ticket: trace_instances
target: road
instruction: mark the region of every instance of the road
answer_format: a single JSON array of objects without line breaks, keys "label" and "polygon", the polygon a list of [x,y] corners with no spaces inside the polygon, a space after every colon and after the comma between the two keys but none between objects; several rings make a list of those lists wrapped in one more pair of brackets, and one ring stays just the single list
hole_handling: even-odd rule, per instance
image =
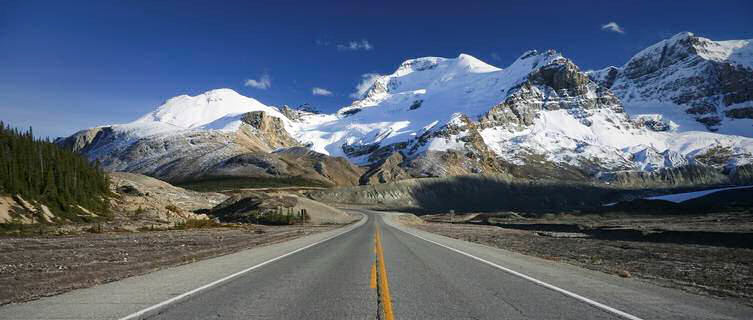
[{"label": "road", "polygon": [[[285,262],[259,270],[171,307],[151,319],[373,319],[377,317],[380,293],[372,284],[372,264],[378,270],[377,255],[383,254],[393,318],[398,319],[625,319],[624,315],[619,315],[517,276],[402,231],[390,224],[386,224],[382,215],[363,210],[370,218],[366,224],[342,236],[288,257]],[[381,246],[375,246],[376,237],[380,238]],[[622,310],[635,318],[639,317]]]},{"label": "road", "polygon": [[[133,305],[120,302],[96,309],[96,303],[80,303],[88,298],[78,298],[78,303],[67,308],[89,308],[89,318],[139,319],[478,319],[753,319],[753,308],[731,302],[693,295],[631,279],[624,279],[563,264],[524,256],[497,249],[447,238],[408,228],[392,221],[394,216],[357,209],[369,219],[336,235],[307,244],[302,242],[295,247],[283,248],[261,260],[257,260],[224,280],[217,274],[214,282],[186,291],[189,286],[167,290],[169,299],[150,298]],[[0,309],[0,319],[52,318],[52,311],[59,319],[66,309],[25,308],[23,304]],[[161,288],[159,275],[122,285],[136,287],[152,283],[156,292]],[[187,264],[185,271],[173,271],[188,274],[184,281],[190,282],[190,274],[201,275],[201,266],[191,267]],[[48,305],[64,306],[65,294],[61,296]],[[124,292],[123,288],[114,283],[109,292]],[[105,295],[94,288],[90,295]],[[249,261],[247,257],[233,262]],[[206,269],[218,268],[207,264]]]}]

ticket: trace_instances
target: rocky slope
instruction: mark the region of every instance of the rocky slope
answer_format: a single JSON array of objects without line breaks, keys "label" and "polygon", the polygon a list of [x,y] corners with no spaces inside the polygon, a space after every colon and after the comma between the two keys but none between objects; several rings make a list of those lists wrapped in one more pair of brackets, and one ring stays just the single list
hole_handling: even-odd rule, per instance
[{"label": "rocky slope", "polygon": [[713,41],[687,32],[683,32],[653,45],[636,54],[623,67],[611,67],[589,73],[591,77],[604,86],[610,88],[623,102],[631,115],[658,113],[680,125],[680,129],[706,129],[717,132],[753,137],[753,45],[750,40]]},{"label": "rocky slope", "polygon": [[[0,195],[0,224],[4,224],[8,223],[13,224],[52,223],[63,221],[63,218],[57,216],[45,205],[32,200],[26,200],[20,195]],[[91,214],[92,219],[99,216],[95,214]],[[87,210],[86,212],[91,212]]]},{"label": "rocky slope", "polygon": [[199,220],[210,219],[207,215],[198,212],[212,208],[229,197],[223,194],[208,192],[197,192],[184,189],[154,178],[134,173],[115,172],[110,174],[111,188],[113,195],[111,199],[110,208],[113,213],[113,222],[127,229],[134,229],[139,227],[159,225],[166,225],[170,226],[190,220]]},{"label": "rocky slope", "polygon": [[[203,193],[184,189],[154,178],[138,174],[121,172],[114,172],[109,174],[110,190],[109,209],[106,213],[79,206],[81,221],[73,221],[62,216],[57,216],[44,205],[34,201],[26,200],[19,195],[0,196],[0,224],[30,224],[39,223],[52,226],[60,226],[61,232],[89,228],[91,223],[104,223],[107,230],[136,230],[143,227],[167,227],[190,220],[203,220],[208,219],[207,215],[195,212],[210,209],[225,200],[228,196],[217,193]],[[71,225],[72,222],[88,222],[81,224]]]}]

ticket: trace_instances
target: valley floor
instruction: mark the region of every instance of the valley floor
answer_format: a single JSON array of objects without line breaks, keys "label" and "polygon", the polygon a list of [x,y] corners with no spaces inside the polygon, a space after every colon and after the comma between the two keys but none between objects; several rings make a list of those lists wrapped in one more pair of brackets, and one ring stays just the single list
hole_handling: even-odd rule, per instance
[{"label": "valley floor", "polygon": [[13,302],[21,302],[109,282],[166,268],[269,244],[282,242],[314,233],[335,229],[337,225],[319,226],[270,226],[251,225],[243,227],[136,232],[119,232],[65,236],[15,237],[0,237],[0,305]]},{"label": "valley floor", "polygon": [[[494,219],[481,224],[479,217],[467,216],[457,216],[453,218],[456,223],[450,224],[448,215],[424,216],[424,221],[413,221],[410,225],[418,229],[462,240],[469,241],[555,261],[559,261],[621,277],[633,277],[664,286],[682,289],[691,292],[737,300],[753,306],[753,242],[745,239],[753,239],[753,214],[725,215],[715,215],[687,217],[604,218],[600,220],[589,218],[530,219],[522,218]],[[729,235],[733,239],[723,239],[718,235]],[[661,236],[663,231],[670,231],[669,236]]]}]

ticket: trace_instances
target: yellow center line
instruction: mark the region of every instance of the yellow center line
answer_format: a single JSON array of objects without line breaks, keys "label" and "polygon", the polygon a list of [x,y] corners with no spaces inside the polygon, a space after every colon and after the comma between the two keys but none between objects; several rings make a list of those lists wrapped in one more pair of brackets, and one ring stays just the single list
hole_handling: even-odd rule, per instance
[{"label": "yellow center line", "polygon": [[388,279],[386,267],[379,228],[377,224],[375,235],[378,267],[379,291],[380,296],[383,306],[385,320],[394,320],[394,317],[392,307],[392,302],[389,289]]},{"label": "yellow center line", "polygon": [[377,284],[376,281],[376,263],[373,263],[371,267],[370,287],[370,288],[375,289]]},{"label": "yellow center line", "polygon": [[[376,260],[375,260],[371,267],[370,280],[370,288],[375,289],[377,288],[377,275]],[[376,255],[377,251],[376,235],[374,239],[373,253]]]}]

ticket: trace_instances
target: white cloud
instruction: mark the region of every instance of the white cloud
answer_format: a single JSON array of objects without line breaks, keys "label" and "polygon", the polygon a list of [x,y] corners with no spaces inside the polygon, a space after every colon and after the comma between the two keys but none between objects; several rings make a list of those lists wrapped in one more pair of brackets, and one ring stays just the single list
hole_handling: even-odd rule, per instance
[{"label": "white cloud", "polygon": [[601,26],[601,29],[605,31],[615,32],[618,33],[623,34],[625,33],[624,29],[615,22],[610,22],[606,24]]},{"label": "white cloud", "polygon": [[315,88],[312,88],[312,94],[316,96],[331,96],[333,93],[330,91],[326,89],[317,87],[313,87]]},{"label": "white cloud", "polygon": [[356,91],[350,95],[351,98],[358,99],[362,98],[368,89],[371,88],[376,81],[381,75],[374,73],[366,73],[361,76],[362,78],[361,82],[356,86]]},{"label": "white cloud", "polygon": [[372,44],[370,44],[366,39],[359,41],[350,41],[349,43],[345,44],[338,44],[337,47],[338,50],[349,51],[365,50],[366,51],[372,50],[374,48]]},{"label": "white cloud", "polygon": [[270,76],[266,73],[263,73],[258,80],[253,79],[249,79],[245,81],[245,86],[252,87],[258,89],[265,90],[271,87],[271,80]]}]

